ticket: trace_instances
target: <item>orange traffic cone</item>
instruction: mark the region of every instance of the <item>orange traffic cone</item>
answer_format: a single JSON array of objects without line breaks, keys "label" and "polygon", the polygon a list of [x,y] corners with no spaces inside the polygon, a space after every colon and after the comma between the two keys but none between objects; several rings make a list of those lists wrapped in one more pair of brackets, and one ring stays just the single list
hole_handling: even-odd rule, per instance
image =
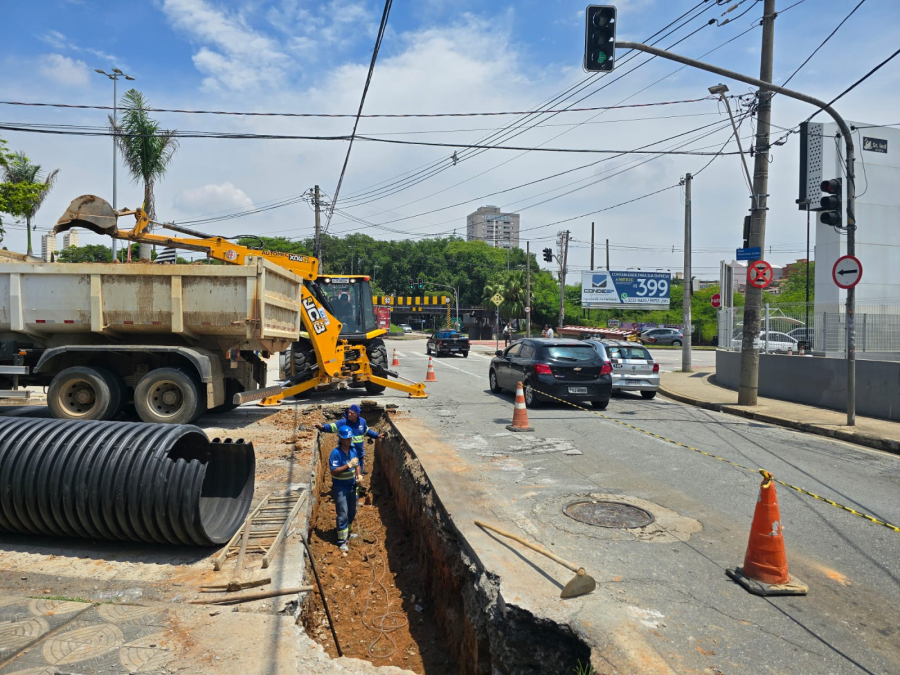
[{"label": "orange traffic cone", "polygon": [[764,477],[759,492],[743,567],[725,570],[729,576],[751,593],[762,596],[777,595],[807,595],[808,586],[789,574],[782,531],[782,527],[775,486],[772,476],[767,471],[759,470]]},{"label": "orange traffic cone", "polygon": [[535,430],[529,426],[522,382],[518,382],[517,387],[514,406],[514,411],[512,423],[506,427],[508,430],[518,432],[532,432]]},{"label": "orange traffic cone", "polygon": [[397,354],[396,348],[394,348],[393,353],[393,359],[391,365],[392,366],[398,366],[400,365]]},{"label": "orange traffic cone", "polygon": [[429,359],[425,381],[426,382],[437,382],[437,378],[436,378],[433,366],[433,361],[431,356]]}]

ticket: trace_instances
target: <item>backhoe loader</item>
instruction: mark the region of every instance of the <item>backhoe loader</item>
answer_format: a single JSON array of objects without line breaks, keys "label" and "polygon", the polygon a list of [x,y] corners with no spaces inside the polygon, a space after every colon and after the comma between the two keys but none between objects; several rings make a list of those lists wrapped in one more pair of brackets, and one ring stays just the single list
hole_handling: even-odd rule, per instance
[{"label": "backhoe loader", "polygon": [[[319,262],[315,257],[248,247],[229,238],[206,234],[171,223],[152,223],[143,208],[114,210],[103,198],[85,194],[74,200],[54,229],[54,234],[78,227],[121,240],[202,252],[212,259],[235,265],[245,265],[251,258],[260,257],[303,278],[300,296],[290,301],[299,304],[303,331],[297,337],[282,368],[283,382],[279,385],[234,394],[232,404],[239,404],[256,400],[262,405],[278,405],[285,397],[300,396],[316,387],[339,386],[364,386],[368,393],[378,393],[388,388],[406,392],[412,398],[427,398],[424,384],[410,381],[398,382],[387,377],[405,379],[388,369],[387,352],[382,337],[387,331],[377,327],[368,276],[361,275],[323,275],[319,273]],[[117,219],[125,216],[134,216],[135,224],[131,230],[118,230]],[[171,236],[150,232],[150,224],[187,236]],[[234,237],[244,243],[254,236]]]}]

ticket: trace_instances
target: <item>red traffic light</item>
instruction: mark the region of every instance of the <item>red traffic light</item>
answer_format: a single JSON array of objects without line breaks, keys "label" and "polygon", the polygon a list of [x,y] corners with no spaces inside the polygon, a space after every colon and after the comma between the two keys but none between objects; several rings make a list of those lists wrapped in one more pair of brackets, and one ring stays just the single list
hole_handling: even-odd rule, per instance
[{"label": "red traffic light", "polygon": [[841,191],[841,179],[832,179],[821,182],[821,190],[826,193],[835,195],[839,195]]}]

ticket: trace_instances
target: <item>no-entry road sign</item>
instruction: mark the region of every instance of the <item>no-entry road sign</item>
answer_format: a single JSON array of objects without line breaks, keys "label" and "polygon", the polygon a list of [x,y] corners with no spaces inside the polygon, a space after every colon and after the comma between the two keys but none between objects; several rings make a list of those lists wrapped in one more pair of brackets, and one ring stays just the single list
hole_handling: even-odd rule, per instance
[{"label": "no-entry road sign", "polygon": [[833,279],[836,285],[843,289],[848,289],[853,287],[858,284],[862,277],[863,269],[861,262],[854,256],[846,255],[839,258],[836,262],[833,268]]},{"label": "no-entry road sign", "polygon": [[762,260],[758,260],[748,265],[748,283],[755,288],[763,289],[767,287],[772,283],[774,275],[772,267],[768,262]]},{"label": "no-entry road sign", "polygon": [[720,293],[715,293],[711,298],[710,303],[713,308],[719,308],[721,304],[721,297]]}]

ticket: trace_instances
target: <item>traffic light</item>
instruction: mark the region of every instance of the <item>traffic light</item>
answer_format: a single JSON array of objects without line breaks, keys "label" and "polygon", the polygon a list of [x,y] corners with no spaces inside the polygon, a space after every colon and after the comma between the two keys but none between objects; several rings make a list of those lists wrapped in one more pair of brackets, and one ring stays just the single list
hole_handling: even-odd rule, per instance
[{"label": "traffic light", "polygon": [[551,248],[544,248],[543,251],[543,260],[546,262],[552,262],[553,257],[552,250]]},{"label": "traffic light", "polygon": [[836,178],[829,180],[823,181],[821,185],[821,191],[827,194],[821,198],[820,203],[821,208],[820,221],[824,224],[834,226],[841,226],[842,220],[842,178]]},{"label": "traffic light", "polygon": [[748,248],[749,244],[751,225],[751,216],[744,216],[743,227],[743,248]]},{"label": "traffic light", "polygon": [[616,7],[611,5],[588,5],[586,12],[586,24],[584,70],[591,72],[605,72],[612,71],[614,67],[615,39],[616,29]]}]

